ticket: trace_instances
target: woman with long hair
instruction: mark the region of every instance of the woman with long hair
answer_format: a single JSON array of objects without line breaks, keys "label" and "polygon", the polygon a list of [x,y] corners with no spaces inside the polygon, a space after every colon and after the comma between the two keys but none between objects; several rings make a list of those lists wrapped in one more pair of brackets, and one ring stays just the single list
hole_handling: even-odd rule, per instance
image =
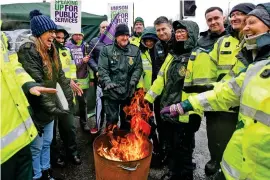
[{"label": "woman with long hair", "polygon": [[[70,80],[66,78],[62,69],[58,54],[53,42],[57,28],[56,24],[48,17],[41,14],[38,10],[30,11],[30,16],[31,20],[30,25],[32,33],[27,42],[26,42],[19,48],[18,57],[24,68],[35,81],[45,87],[56,88],[58,82],[63,90],[65,96],[58,100],[56,94],[43,94],[38,97],[36,97],[29,95],[28,99],[32,109],[32,117],[39,132],[40,136],[37,136],[31,144],[32,159],[34,175],[33,179],[54,179],[50,166],[50,146],[53,135],[53,128],[55,116],[65,117],[70,113],[69,109],[71,109],[73,104],[72,102],[73,96],[70,86]],[[69,108],[65,108],[64,103],[60,103],[61,99],[65,98],[67,100]]]}]

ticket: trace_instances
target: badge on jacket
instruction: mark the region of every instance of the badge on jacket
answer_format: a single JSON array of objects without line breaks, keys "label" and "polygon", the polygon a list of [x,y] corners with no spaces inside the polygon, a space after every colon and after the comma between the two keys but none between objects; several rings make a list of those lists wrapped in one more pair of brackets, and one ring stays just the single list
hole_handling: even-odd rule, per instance
[{"label": "badge on jacket", "polygon": [[133,62],[133,57],[129,57],[129,64],[132,65],[133,65],[134,61]]},{"label": "badge on jacket", "polygon": [[185,76],[186,72],[186,70],[185,66],[181,66],[179,70],[179,75],[181,76]]},{"label": "badge on jacket", "polygon": [[62,52],[62,54],[64,57],[67,56],[66,52]]}]

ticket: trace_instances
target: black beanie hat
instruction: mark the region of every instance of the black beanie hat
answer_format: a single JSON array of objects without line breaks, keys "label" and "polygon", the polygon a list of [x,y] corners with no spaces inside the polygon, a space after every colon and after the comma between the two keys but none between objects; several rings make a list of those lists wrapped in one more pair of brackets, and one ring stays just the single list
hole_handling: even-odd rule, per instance
[{"label": "black beanie hat", "polygon": [[233,10],[231,10],[229,15],[231,16],[231,14],[235,11],[239,11],[245,14],[247,14],[253,10],[254,8],[255,10],[255,5],[251,3],[241,3],[239,4],[238,4],[231,9]]},{"label": "black beanie hat", "polygon": [[175,32],[177,29],[187,29],[186,26],[185,26],[181,23],[182,22],[178,20],[173,22],[173,28]]},{"label": "black beanie hat", "polygon": [[129,29],[127,25],[125,24],[120,24],[118,25],[117,25],[115,33],[115,37],[117,37],[121,35],[131,35],[129,33]]}]

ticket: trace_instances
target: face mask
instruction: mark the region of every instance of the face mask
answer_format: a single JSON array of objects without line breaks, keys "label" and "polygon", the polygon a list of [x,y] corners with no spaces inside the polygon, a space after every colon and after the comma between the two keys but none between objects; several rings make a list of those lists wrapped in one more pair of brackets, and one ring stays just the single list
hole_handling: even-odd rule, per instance
[{"label": "face mask", "polygon": [[255,35],[251,37],[244,37],[244,38],[246,45],[247,50],[252,50],[257,49],[257,39],[264,35],[265,34],[267,33],[260,33],[262,34]]}]

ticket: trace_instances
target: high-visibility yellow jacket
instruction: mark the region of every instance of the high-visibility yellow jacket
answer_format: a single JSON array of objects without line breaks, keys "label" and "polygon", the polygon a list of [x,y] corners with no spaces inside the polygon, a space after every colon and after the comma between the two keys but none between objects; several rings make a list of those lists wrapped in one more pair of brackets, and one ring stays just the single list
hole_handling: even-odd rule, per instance
[{"label": "high-visibility yellow jacket", "polygon": [[37,134],[37,131],[32,120],[28,111],[28,102],[22,90],[22,86],[29,82],[35,82],[25,71],[20,64],[17,59],[17,55],[15,54],[8,56],[8,52],[6,47],[4,33],[1,36],[1,52],[0,56],[1,68],[1,85],[0,89],[1,93],[0,99],[1,97],[1,164],[5,162],[24,147],[34,140]]},{"label": "high-visibility yellow jacket", "polygon": [[64,71],[66,77],[72,79],[76,79],[76,67],[74,59],[73,61],[70,53],[71,52],[67,49],[59,48],[59,55],[62,66],[63,71]]},{"label": "high-visibility yellow jacket", "polygon": [[141,36],[132,36],[130,39],[130,44],[132,44],[138,47],[140,46]]},{"label": "high-visibility yellow jacket", "polygon": [[137,88],[143,88],[146,93],[150,88],[152,83],[152,62],[149,52],[146,50],[145,52],[141,52],[141,56],[143,67],[143,73],[138,84],[137,83]]},{"label": "high-visibility yellow jacket", "polygon": [[204,111],[223,111],[235,106],[240,106],[238,123],[235,131],[225,150],[221,164],[226,179],[231,180],[239,179],[266,180],[270,179],[270,175],[269,171],[270,167],[270,90],[270,60],[263,60],[250,65],[246,72],[241,73],[238,77],[232,79],[216,87],[211,91],[204,92],[196,96],[191,96],[188,98],[193,107],[194,110],[199,112]]}]

